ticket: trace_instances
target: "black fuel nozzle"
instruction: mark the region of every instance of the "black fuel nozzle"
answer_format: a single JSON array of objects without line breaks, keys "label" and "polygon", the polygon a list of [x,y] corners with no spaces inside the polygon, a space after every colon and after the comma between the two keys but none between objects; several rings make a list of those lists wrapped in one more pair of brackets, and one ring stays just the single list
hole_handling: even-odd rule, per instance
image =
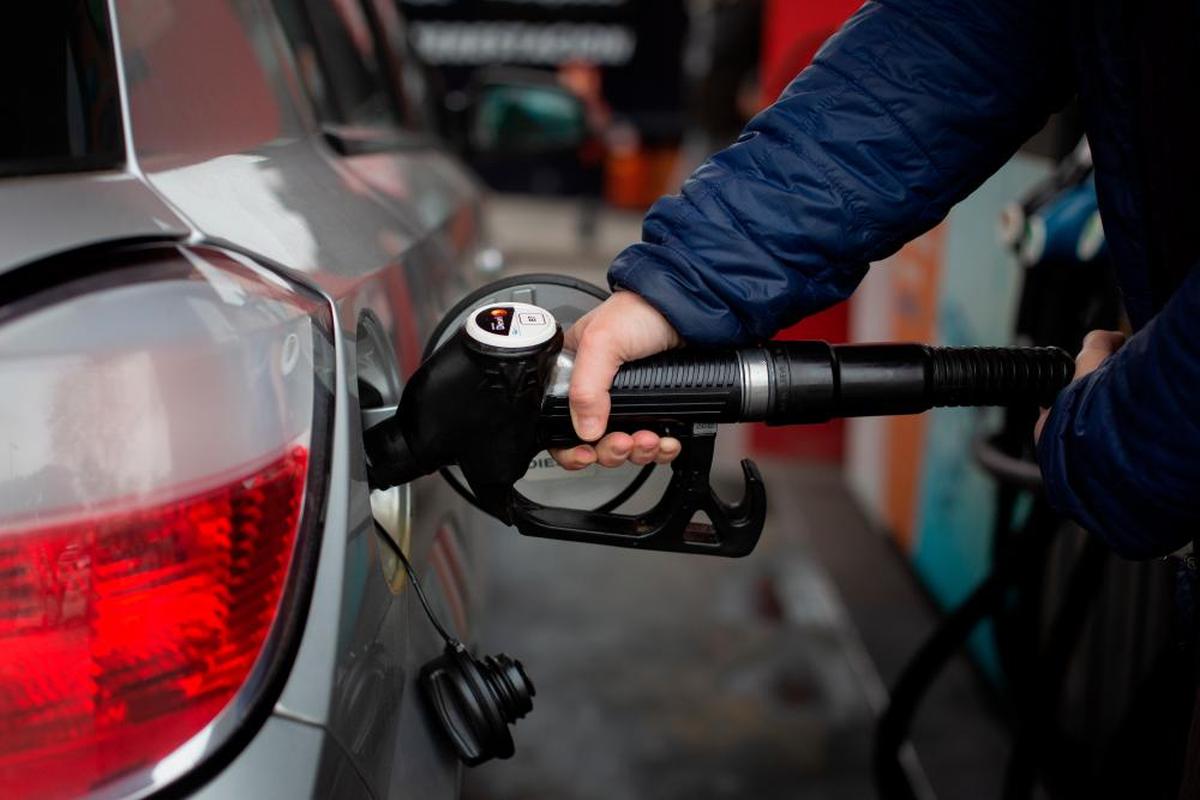
[{"label": "black fuel nozzle", "polygon": [[420,366],[406,386],[395,416],[364,433],[372,488],[383,488],[404,483],[456,463],[463,471],[481,507],[508,524],[512,522],[508,495],[540,448],[537,429],[543,395],[564,337],[560,328],[549,312],[526,303],[501,303],[478,309],[462,328]]},{"label": "black fuel nozzle", "polygon": [[[457,463],[483,509],[528,535],[647,549],[743,556],[754,548],[765,520],[766,500],[762,479],[753,463],[743,460],[744,498],[732,506],[719,499],[708,483],[718,423],[761,421],[773,425],[817,423],[837,417],[920,413],[932,407],[1037,404],[1047,405],[1073,375],[1073,359],[1058,348],[938,348],[915,344],[830,345],[819,341],[784,342],[734,350],[676,350],[622,366],[613,383],[608,431],[651,430],[683,440],[682,454],[672,463],[672,480],[661,500],[649,512],[633,515],[548,507],[524,497],[514,487],[540,449],[579,444],[570,419],[567,391],[572,363],[570,354],[562,353],[562,331],[547,310],[517,302],[488,304],[470,313],[464,326],[429,357],[408,382],[395,417],[366,433],[371,486],[391,486]],[[708,524],[692,521],[698,511],[708,516]]]}]

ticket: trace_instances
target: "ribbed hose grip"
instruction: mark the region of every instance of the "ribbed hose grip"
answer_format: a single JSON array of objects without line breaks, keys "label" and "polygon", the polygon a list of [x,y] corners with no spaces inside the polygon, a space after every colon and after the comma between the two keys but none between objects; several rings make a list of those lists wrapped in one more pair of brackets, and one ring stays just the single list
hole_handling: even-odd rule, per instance
[{"label": "ribbed hose grip", "polygon": [[740,386],[740,374],[738,356],[732,351],[672,351],[623,365],[615,376],[612,388],[613,393],[630,392],[685,390],[723,391]]},{"label": "ribbed hose grip", "polygon": [[[734,350],[697,351],[680,350],[664,353],[622,365],[615,377],[610,392],[611,407],[608,430],[633,432],[645,428],[678,430],[696,423],[732,422],[740,419],[743,381],[741,363]],[[549,394],[544,398],[539,426],[539,441],[544,446],[566,446],[577,442],[570,419],[568,398],[563,394]]]},{"label": "ribbed hose grip", "polygon": [[611,408],[614,424],[621,426],[626,418],[659,417],[683,422],[730,421],[736,417],[740,407],[742,384],[738,355],[732,350],[710,351],[672,351],[623,365],[617,373],[610,391]]},{"label": "ribbed hose grip", "polygon": [[1010,406],[1036,402],[1043,407],[1051,405],[1056,394],[1071,381],[1074,371],[1074,361],[1064,350],[1052,347],[1001,348],[997,347],[930,347],[930,405],[934,407],[979,406]]}]

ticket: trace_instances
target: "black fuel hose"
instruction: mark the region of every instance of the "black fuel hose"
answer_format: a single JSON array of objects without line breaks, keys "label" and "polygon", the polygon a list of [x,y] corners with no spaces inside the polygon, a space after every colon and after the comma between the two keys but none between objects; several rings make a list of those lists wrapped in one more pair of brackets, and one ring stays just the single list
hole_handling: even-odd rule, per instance
[{"label": "black fuel hose", "polygon": [[[759,348],[707,351],[677,350],[626,364],[618,372],[612,385],[609,430],[633,431],[648,425],[761,421],[771,425],[819,423],[833,418],[920,413],[934,407],[1038,404],[1046,407],[1073,376],[1074,361],[1063,349],[1035,347],[992,348],[974,347],[933,347],[917,344],[872,344],[830,345],[821,341],[778,342]],[[578,442],[571,425],[564,380],[543,401],[540,426],[542,443],[560,447]]]},{"label": "black fuel hose", "polygon": [[880,800],[916,800],[917,795],[899,757],[900,750],[908,739],[911,726],[917,708],[940,672],[963,646],[980,622],[992,615],[1005,601],[1012,586],[1043,560],[1046,551],[1054,540],[1055,518],[1049,508],[1039,504],[1034,507],[1017,541],[966,599],[949,613],[903,669],[889,693],[889,703],[876,725],[872,756],[873,778]]}]

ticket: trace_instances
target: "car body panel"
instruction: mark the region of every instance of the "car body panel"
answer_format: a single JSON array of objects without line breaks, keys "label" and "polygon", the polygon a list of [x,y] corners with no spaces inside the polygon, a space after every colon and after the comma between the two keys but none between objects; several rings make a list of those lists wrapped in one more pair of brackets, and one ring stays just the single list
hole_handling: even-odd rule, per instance
[{"label": "car body panel", "polygon": [[[124,171],[0,180],[0,210],[8,223],[0,251],[0,272],[67,250],[108,242],[163,237],[218,244],[307,285],[327,297],[334,315],[337,362],[329,485],[316,581],[299,650],[274,712],[244,750],[199,792],[206,797],[402,796],[457,797],[461,767],[421,704],[415,681],[421,667],[442,648],[409,591],[390,587],[371,516],[355,372],[358,322],[368,311],[380,321],[397,355],[397,379],[416,369],[426,339],[445,310],[479,279],[473,263],[481,238],[478,187],[465,171],[428,137],[405,137],[403,145],[348,157],[332,150],[303,94],[271,5],[258,0],[198,3],[187,0],[110,0],[121,83],[128,162]],[[469,641],[481,593],[472,589],[480,569],[471,546],[484,529],[495,529],[436,476],[416,481],[409,489],[411,558],[446,623]]]},{"label": "car body panel", "polygon": [[127,172],[100,172],[5,179],[0,186],[0,217],[5,223],[4,236],[0,238],[0,272],[7,271],[34,260],[106,241],[160,237],[183,238],[189,234],[189,227],[158,195],[135,176]]},{"label": "car body panel", "polygon": [[[373,796],[349,759],[329,738],[329,734],[319,726],[274,716],[269,719],[250,743],[227,767],[193,795],[200,800],[226,800],[230,798],[278,798],[325,797],[349,800],[368,800]],[[275,769],[266,769],[263,765],[277,765]]]}]

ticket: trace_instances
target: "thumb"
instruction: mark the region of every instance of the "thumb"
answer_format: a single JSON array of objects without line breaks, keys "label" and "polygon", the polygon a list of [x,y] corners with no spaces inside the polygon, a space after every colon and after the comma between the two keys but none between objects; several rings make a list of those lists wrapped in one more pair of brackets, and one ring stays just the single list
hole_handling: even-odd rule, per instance
[{"label": "thumb", "polygon": [[594,441],[600,438],[605,430],[610,409],[609,391],[614,377],[622,362],[616,342],[593,327],[587,327],[581,333],[568,393],[572,422],[578,436],[585,441]]}]

